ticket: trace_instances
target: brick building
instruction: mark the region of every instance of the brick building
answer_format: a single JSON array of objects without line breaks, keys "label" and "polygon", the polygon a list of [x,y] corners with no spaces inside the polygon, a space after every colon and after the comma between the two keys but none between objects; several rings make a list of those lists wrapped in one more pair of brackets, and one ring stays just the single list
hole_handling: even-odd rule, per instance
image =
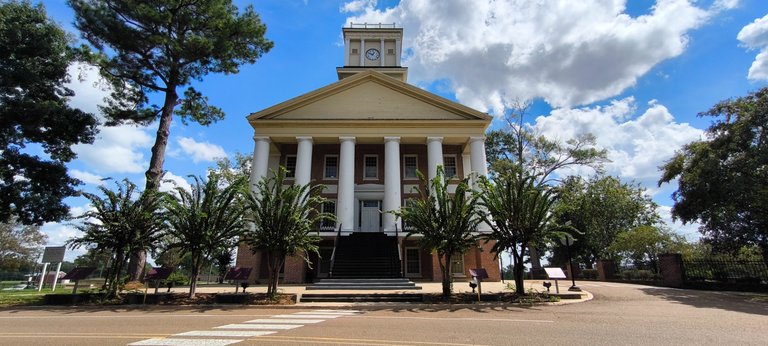
[{"label": "brick building", "polygon": [[[353,25],[343,29],[345,44],[344,66],[336,68],[339,81],[249,115],[248,120],[254,129],[254,149],[251,180],[252,184],[280,166],[287,167],[289,179],[298,184],[313,182],[325,184],[324,196],[331,201],[322,207],[337,216],[337,223],[319,225],[321,256],[315,259],[311,268],[297,258],[287,259],[282,280],[287,283],[313,282],[316,278],[335,277],[405,277],[421,281],[441,281],[436,255],[420,249],[418,236],[404,239],[409,227],[385,211],[398,209],[410,198],[417,197],[412,188],[418,184],[417,169],[432,178],[440,164],[455,183],[473,173],[486,175],[484,133],[493,118],[488,115],[407,84],[407,68],[400,65],[403,30],[392,25]],[[491,244],[480,244],[462,256],[457,256],[451,265],[455,277],[466,277],[470,268],[485,267],[493,280],[499,280],[499,266],[490,250]],[[266,264],[259,253],[254,255],[244,244],[238,251],[237,266],[252,267],[251,282],[267,278]]]}]

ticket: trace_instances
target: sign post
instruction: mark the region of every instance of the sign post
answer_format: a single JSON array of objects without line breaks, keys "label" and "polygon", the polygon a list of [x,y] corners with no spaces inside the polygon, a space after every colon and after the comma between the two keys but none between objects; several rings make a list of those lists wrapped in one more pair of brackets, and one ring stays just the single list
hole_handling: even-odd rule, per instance
[{"label": "sign post", "polygon": [[43,266],[42,270],[40,274],[40,279],[38,285],[38,292],[42,291],[42,290],[44,283],[45,278],[47,273],[48,262],[43,262]]},{"label": "sign post", "polygon": [[42,263],[44,264],[43,269],[41,275],[38,291],[41,291],[45,280],[47,276],[47,268],[50,263],[58,263],[57,270],[54,277],[53,286],[54,291],[58,280],[58,274],[60,270],[65,254],[66,248],[65,246],[48,246],[50,247],[45,247],[42,259]]},{"label": "sign post", "polygon": [[79,285],[79,281],[86,278],[93,273],[96,269],[96,267],[76,267],[70,271],[64,276],[63,280],[70,280],[75,282],[73,289],[72,294],[76,294]]},{"label": "sign post", "polygon": [[561,243],[566,246],[567,253],[569,260],[570,272],[572,280],[572,285],[569,289],[569,291],[581,291],[581,289],[575,285],[575,274],[571,256],[570,247],[576,241],[571,235],[567,234],[561,238]]}]

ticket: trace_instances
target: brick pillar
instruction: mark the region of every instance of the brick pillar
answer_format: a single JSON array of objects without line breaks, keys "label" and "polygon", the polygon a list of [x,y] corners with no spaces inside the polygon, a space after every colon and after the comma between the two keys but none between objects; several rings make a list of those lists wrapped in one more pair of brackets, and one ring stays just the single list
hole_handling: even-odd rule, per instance
[{"label": "brick pillar", "polygon": [[244,267],[251,268],[251,273],[247,281],[248,283],[252,284],[257,283],[261,266],[262,253],[259,251],[254,254],[249,246],[241,241],[238,246],[237,256],[235,262],[235,267]]},{"label": "brick pillar", "polygon": [[613,279],[615,276],[615,267],[616,269],[615,261],[611,260],[598,260],[596,266],[597,266],[598,280],[605,281],[609,279]]},{"label": "brick pillar", "polygon": [[301,257],[295,256],[286,257],[283,283],[303,283],[305,278],[306,271],[306,266],[305,262]]},{"label": "brick pillar", "polygon": [[682,258],[682,254],[663,254],[659,256],[659,267],[662,278],[662,285],[668,287],[674,287],[679,288],[683,287],[684,277],[684,271]]}]

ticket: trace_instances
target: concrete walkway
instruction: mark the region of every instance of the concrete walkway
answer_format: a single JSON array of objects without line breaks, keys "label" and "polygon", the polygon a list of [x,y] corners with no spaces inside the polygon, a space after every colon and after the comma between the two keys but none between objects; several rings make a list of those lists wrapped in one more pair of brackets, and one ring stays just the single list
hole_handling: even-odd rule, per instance
[{"label": "concrete walkway", "polygon": [[[301,295],[306,293],[319,294],[336,294],[340,293],[359,294],[373,294],[380,293],[395,294],[399,293],[404,294],[409,293],[414,294],[437,294],[442,292],[441,282],[416,282],[417,286],[422,286],[421,290],[387,290],[383,291],[371,290],[306,290],[306,285],[302,284],[279,285],[278,290],[283,293]],[[482,284],[483,293],[510,293],[514,291],[514,282],[508,280],[504,282],[486,282]],[[208,286],[198,286],[196,293],[235,293],[235,285],[220,285]],[[408,304],[423,304],[421,303],[298,303],[297,306],[319,306],[323,307],[336,306],[375,305]],[[542,284],[543,280],[525,280],[525,287],[527,291],[532,290],[539,292],[547,291]],[[594,297],[591,293],[584,291],[581,299],[563,299],[559,302],[550,304],[559,305],[577,303],[587,301]],[[468,281],[454,281],[454,293],[473,293],[469,286]],[[255,285],[247,288],[246,293],[266,293],[266,285]],[[570,287],[570,282],[559,281],[560,293],[570,293],[566,290]],[[174,287],[171,292],[180,293],[188,292],[189,287]],[[550,291],[555,293],[554,281]],[[487,304],[500,304],[497,302],[490,302]],[[508,288],[507,284],[511,284],[512,289]],[[237,291],[242,293],[242,288]]]}]

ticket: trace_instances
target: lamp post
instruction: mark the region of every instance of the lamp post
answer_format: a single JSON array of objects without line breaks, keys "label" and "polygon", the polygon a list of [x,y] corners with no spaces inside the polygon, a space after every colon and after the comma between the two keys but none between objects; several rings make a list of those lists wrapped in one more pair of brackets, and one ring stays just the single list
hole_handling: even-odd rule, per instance
[{"label": "lamp post", "polygon": [[576,291],[580,293],[581,289],[575,285],[575,274],[571,256],[570,247],[575,241],[573,237],[567,234],[566,233],[565,237],[561,238],[561,243],[566,246],[566,249],[569,261],[570,270],[570,274],[572,279],[572,286],[567,290],[572,291]]}]

